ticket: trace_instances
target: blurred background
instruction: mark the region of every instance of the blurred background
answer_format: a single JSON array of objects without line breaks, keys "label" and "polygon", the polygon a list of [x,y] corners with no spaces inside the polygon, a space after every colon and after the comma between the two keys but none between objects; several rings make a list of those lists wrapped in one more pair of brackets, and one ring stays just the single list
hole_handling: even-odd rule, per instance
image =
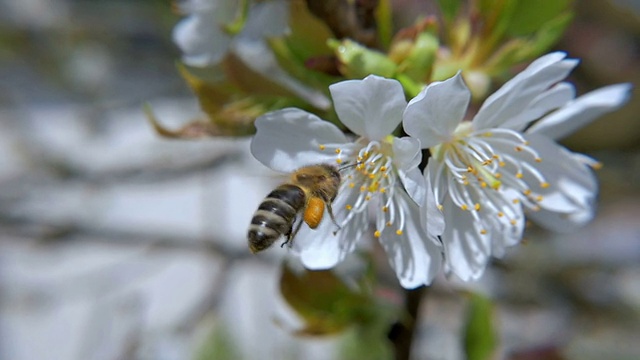
[{"label": "blurred background", "polygon": [[[256,206],[279,179],[250,157],[247,139],[216,139],[201,141],[164,140],[154,133],[141,109],[148,102],[165,125],[176,127],[199,116],[198,104],[174,66],[180,54],[171,41],[171,29],[179,19],[169,1],[27,0],[0,0],[0,359],[321,359],[350,358],[344,351],[345,336],[295,338],[286,324],[297,321],[277,294],[282,250],[254,256],[246,250],[245,229]],[[460,292],[467,288],[487,294],[496,301],[495,316],[500,342],[500,359],[640,359],[640,145],[640,2],[633,0],[577,0],[577,16],[557,48],[583,60],[571,77],[581,93],[609,84],[631,81],[637,87],[632,100],[621,110],[594,123],[564,141],[569,148],[588,153],[603,162],[599,214],[593,222],[579,232],[560,235],[529,228],[525,245],[513,248],[504,259],[495,262],[479,283],[465,284],[441,277],[428,289],[413,349],[414,359],[463,359],[461,330],[468,299]],[[395,3],[406,24],[415,20],[401,8],[420,2],[404,0]]]}]

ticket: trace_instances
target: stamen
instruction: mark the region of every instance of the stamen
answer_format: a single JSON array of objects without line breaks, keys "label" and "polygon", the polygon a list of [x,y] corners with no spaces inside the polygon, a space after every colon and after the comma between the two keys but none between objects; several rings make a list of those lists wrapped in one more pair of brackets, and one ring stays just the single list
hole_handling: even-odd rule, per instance
[{"label": "stamen", "polygon": [[352,210],[353,206],[352,208],[352,205],[347,204],[346,207],[347,210]]},{"label": "stamen", "polygon": [[403,232],[401,229],[397,229],[399,230],[396,230],[396,234],[400,236],[401,234],[402,236]]},{"label": "stamen", "polygon": [[325,150],[326,146],[322,144],[320,144],[319,147],[320,150]]},{"label": "stamen", "polygon": [[381,232],[378,230],[377,229],[374,233],[374,237],[377,238],[379,238],[381,236]]},{"label": "stamen", "polygon": [[342,151],[340,148],[336,148],[335,151],[336,154],[340,154]]}]

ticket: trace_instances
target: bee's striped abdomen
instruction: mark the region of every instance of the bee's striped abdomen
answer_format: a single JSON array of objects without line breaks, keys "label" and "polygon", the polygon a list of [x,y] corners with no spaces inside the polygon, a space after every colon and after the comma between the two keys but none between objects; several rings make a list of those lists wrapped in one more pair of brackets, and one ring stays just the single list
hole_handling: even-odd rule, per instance
[{"label": "bee's striped abdomen", "polygon": [[254,253],[265,249],[272,245],[281,235],[290,233],[296,214],[305,206],[305,193],[300,187],[290,184],[285,184],[280,186],[267,195],[253,216],[249,229],[248,234],[249,247]]}]

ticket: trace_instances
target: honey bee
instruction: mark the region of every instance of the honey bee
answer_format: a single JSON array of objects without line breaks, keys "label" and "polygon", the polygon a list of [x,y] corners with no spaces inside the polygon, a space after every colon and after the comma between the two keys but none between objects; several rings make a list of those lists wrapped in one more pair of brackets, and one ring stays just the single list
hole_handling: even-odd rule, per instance
[{"label": "honey bee", "polygon": [[[249,248],[254,254],[271,246],[281,235],[285,235],[285,242],[281,245],[291,244],[295,236],[304,222],[312,229],[317,228],[322,220],[326,206],[330,217],[334,224],[339,227],[334,217],[331,205],[337,194],[341,179],[339,169],[331,165],[325,164],[321,164],[302,167],[291,174],[289,182],[282,184],[268,194],[255,212],[248,230],[248,238]],[[302,212],[302,217],[294,228],[294,222]]]}]

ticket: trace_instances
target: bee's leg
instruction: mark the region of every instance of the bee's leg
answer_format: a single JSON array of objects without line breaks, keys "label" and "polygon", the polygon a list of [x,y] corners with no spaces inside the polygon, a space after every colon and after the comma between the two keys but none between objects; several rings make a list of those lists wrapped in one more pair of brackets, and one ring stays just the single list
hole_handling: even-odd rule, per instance
[{"label": "bee's leg", "polygon": [[327,209],[331,219],[334,224],[337,228],[333,233],[334,237],[336,235],[339,230],[341,230],[341,228],[339,224],[337,222],[334,216],[332,209],[331,203],[327,203]]},{"label": "bee's leg", "polygon": [[295,230],[293,230],[293,224],[289,229],[289,231],[285,234],[286,238],[285,243],[284,241],[281,245],[282,248],[286,245],[289,247],[291,247],[293,243],[293,240],[296,235],[300,229],[304,220],[300,219],[297,224],[295,228]]}]

